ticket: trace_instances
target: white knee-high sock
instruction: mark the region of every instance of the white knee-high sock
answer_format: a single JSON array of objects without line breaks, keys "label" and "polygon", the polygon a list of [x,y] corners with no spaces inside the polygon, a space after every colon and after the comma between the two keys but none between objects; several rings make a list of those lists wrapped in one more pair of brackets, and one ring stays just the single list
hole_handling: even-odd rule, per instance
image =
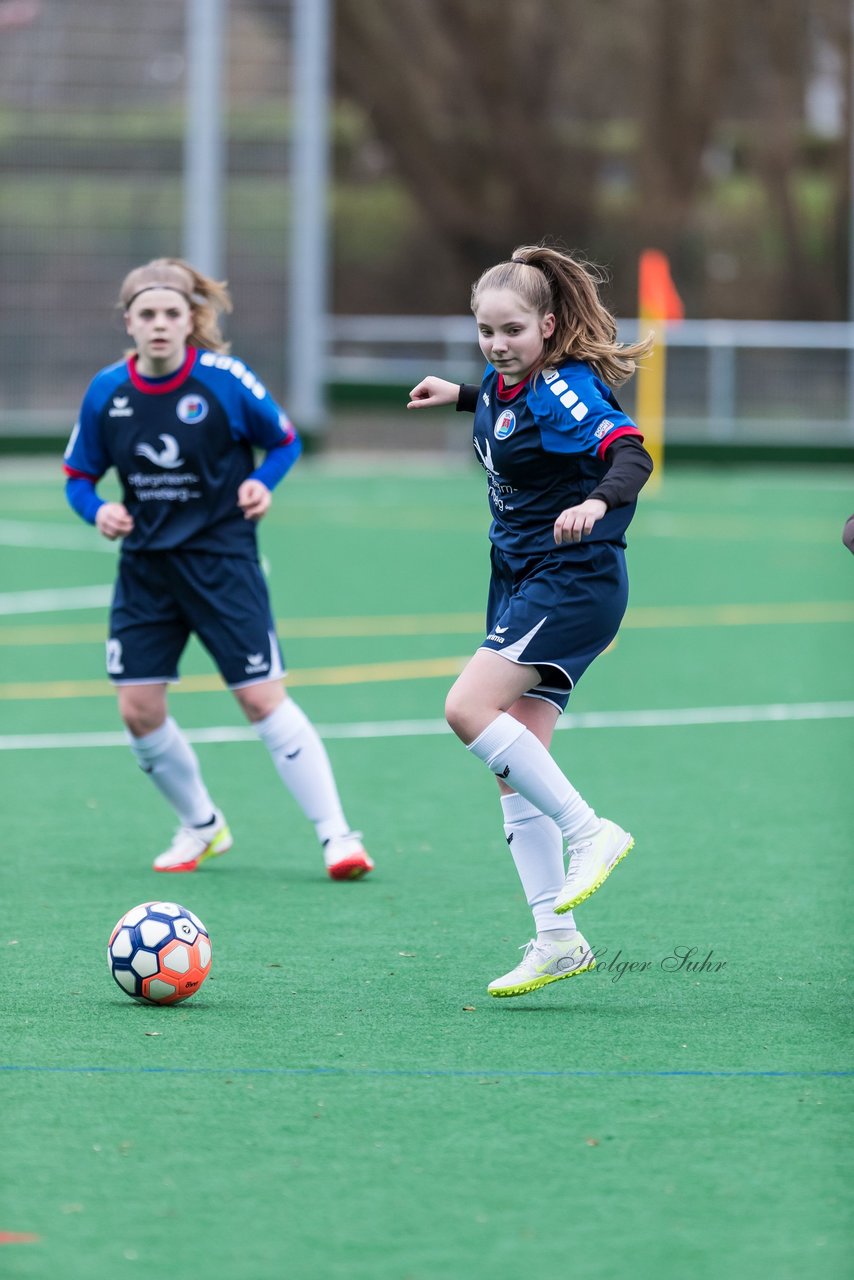
[{"label": "white knee-high sock", "polygon": [[538,934],[548,932],[554,935],[563,931],[568,937],[575,929],[575,923],[571,912],[558,916],[553,912],[553,902],[564,881],[563,837],[556,823],[519,794],[503,795],[501,801],[504,814],[504,831],[528,903],[531,908]]},{"label": "white knee-high sock", "polygon": [[176,812],[183,826],[203,826],[211,820],[215,807],[204,783],[196,754],[172,717],[167,717],[163,725],[149,734],[137,738],[127,731],[130,747],[141,769],[150,776],[152,781]]},{"label": "white knee-high sock", "polygon": [[253,726],[269,750],[280,777],[306,816],[314,825],[321,844],[333,837],[347,834],[349,827],[343,812],[330,762],[321,738],[304,713],[289,696],[271,714]]},{"label": "white knee-high sock", "polygon": [[571,844],[595,833],[599,826],[599,819],[562,772],[548,751],[532,732],[508,713],[503,712],[468,746],[469,750],[486,764],[494,773],[528,800],[540,811],[555,821],[567,842]]}]

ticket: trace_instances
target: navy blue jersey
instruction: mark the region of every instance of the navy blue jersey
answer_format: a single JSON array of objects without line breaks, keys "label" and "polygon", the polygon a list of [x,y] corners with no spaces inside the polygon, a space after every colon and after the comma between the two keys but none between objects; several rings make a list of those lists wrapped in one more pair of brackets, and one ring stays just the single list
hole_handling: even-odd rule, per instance
[{"label": "navy blue jersey", "polygon": [[[474,420],[473,447],[487,474],[492,523],[490,531],[491,542],[507,554],[526,557],[548,552],[572,553],[573,543],[556,547],[553,530],[555,520],[564,509],[581,503],[596,487],[608,470],[603,454],[614,440],[629,433],[642,439],[641,433],[620,407],[611,390],[584,363],[571,361],[555,369],[545,369],[532,384],[527,381],[507,393],[502,378],[490,364],[483,378]],[[625,546],[625,532],[637,506],[634,501],[608,511],[584,538],[585,542],[606,541]]]},{"label": "navy blue jersey", "polygon": [[[123,501],[135,524],[122,546],[125,551],[200,550],[228,555],[257,555],[255,523],[246,519],[237,505],[237,489],[253,473],[264,479],[262,466],[256,473],[253,445],[269,452],[282,449],[296,457],[300,443],[292,425],[251,370],[236,358],[189,347],[182,368],[165,378],[149,379],[138,374],[135,355],[100,371],[90,384],[65,454],[66,475],[95,483],[113,466],[122,483]],[[277,480],[286,467],[276,465],[268,468]]]}]

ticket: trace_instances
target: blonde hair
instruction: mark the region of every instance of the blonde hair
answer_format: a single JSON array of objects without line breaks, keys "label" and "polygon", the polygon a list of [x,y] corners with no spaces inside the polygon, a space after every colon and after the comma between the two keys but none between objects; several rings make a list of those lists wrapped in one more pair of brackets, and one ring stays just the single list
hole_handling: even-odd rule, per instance
[{"label": "blonde hair", "polygon": [[598,287],[608,278],[603,270],[554,247],[539,245],[516,247],[509,261],[497,264],[484,272],[472,287],[471,308],[475,313],[481,294],[487,290],[506,289],[516,294],[525,305],[541,317],[553,312],[556,322],[553,334],[544,340],[543,354],[535,369],[535,376],[544,368],[570,359],[588,363],[603,381],[612,386],[619,386],[635,373],[637,360],[649,353],[653,344],[653,335],[631,345],[616,341],[617,324],[601,300]]},{"label": "blonde hair", "polygon": [[220,328],[221,314],[231,312],[232,305],[227,283],[213,280],[182,259],[176,258],[158,258],[130,271],[121,284],[118,305],[126,312],[137,296],[149,289],[162,288],[174,290],[184,296],[190,308],[193,321],[192,331],[187,340],[190,345],[222,353],[230,350],[230,344],[224,340]]}]

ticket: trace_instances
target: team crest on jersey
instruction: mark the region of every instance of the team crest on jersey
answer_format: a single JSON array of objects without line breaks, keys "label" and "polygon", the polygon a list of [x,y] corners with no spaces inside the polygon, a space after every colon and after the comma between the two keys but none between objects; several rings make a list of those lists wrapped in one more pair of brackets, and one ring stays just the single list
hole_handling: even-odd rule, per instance
[{"label": "team crest on jersey", "polygon": [[505,409],[496,421],[494,427],[494,435],[496,439],[502,440],[510,436],[516,428],[516,420],[514,412],[509,409]]},{"label": "team crest on jersey", "polygon": [[197,395],[185,395],[177,404],[176,411],[178,418],[186,424],[195,424],[204,420],[208,413],[208,404],[204,397]]}]

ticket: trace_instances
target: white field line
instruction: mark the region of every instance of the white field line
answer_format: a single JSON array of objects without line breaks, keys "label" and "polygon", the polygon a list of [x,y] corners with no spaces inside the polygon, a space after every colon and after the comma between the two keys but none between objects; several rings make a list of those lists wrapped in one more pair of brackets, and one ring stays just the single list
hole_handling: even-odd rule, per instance
[{"label": "white field line", "polygon": [[40,524],[0,519],[0,545],[62,551],[89,551],[116,555],[120,543],[107,540],[93,528],[88,530],[81,524],[79,528],[45,523]]},{"label": "white field line", "polygon": [[[626,615],[622,627],[633,629],[840,623],[854,622],[854,601],[848,600],[813,601],[699,605],[671,605],[631,606]],[[447,614],[383,615],[278,619],[277,627],[291,638],[399,635],[477,633],[483,629],[483,613],[477,612]],[[99,608],[110,603],[113,587],[105,585],[47,588],[36,590],[0,593],[0,615],[9,615],[64,611],[74,609]],[[64,643],[67,637],[47,631],[44,638],[46,643]],[[9,631],[6,643],[14,643],[14,634]]]},{"label": "white field line", "polygon": [[46,589],[4,593],[0,594],[0,615],[9,615],[66,611],[95,608],[103,608],[111,603],[113,589],[111,585]]},{"label": "white field line", "polygon": [[[556,726],[561,730],[595,729],[660,728],[742,723],[787,722],[854,718],[854,701],[685,708],[567,714]],[[444,720],[432,719],[317,725],[318,732],[325,740],[370,739],[433,736],[451,733]],[[0,735],[0,751],[118,747],[127,747],[127,738],[123,732],[90,732],[58,734]],[[184,730],[188,739],[197,745],[259,741],[251,727],[221,727]]]}]

